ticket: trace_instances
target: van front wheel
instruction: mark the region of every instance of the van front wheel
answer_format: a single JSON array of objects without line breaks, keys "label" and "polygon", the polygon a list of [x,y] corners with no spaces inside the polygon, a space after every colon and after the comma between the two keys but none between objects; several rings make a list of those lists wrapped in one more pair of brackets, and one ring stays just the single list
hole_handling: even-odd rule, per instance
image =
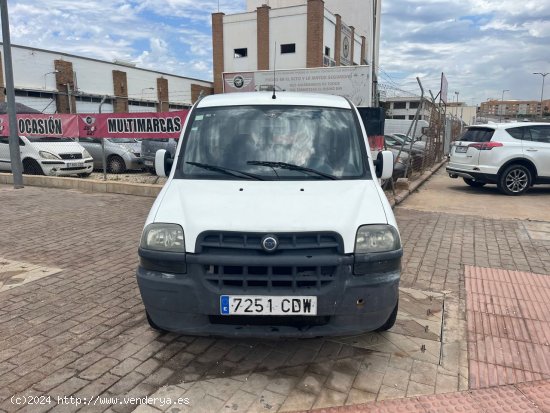
[{"label": "van front wheel", "polygon": [[163,329],[154,323],[154,322],[151,318],[148,312],[146,310],[146,317],[149,324],[151,328],[159,332],[165,332],[167,331]]},{"label": "van front wheel", "polygon": [[381,332],[386,331],[392,328],[396,322],[398,310],[398,302],[397,302],[394,309],[393,310],[387,321],[380,327],[375,330],[377,332]]}]

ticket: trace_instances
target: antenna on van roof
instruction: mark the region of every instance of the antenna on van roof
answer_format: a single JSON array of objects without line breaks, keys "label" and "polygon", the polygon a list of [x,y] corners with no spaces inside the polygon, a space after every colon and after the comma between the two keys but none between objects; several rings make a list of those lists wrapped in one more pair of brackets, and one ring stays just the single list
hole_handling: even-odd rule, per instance
[{"label": "antenna on van roof", "polygon": [[274,57],[273,79],[273,92],[272,99],[276,99],[276,65],[277,47],[277,42],[275,42]]}]

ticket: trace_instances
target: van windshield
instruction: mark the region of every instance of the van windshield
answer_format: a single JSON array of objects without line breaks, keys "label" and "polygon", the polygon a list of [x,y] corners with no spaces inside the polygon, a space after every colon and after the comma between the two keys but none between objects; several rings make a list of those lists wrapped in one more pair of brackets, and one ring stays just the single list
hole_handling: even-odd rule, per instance
[{"label": "van windshield", "polygon": [[202,179],[316,180],[327,179],[371,179],[369,169],[365,167],[366,150],[353,112],[348,109],[295,106],[234,106],[224,107],[201,108],[194,111],[177,164],[175,178]]}]

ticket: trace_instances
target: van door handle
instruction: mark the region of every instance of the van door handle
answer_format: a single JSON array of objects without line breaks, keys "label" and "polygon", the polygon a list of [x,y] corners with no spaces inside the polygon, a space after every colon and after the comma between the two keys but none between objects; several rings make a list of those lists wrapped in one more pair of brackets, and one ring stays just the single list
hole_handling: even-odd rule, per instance
[{"label": "van door handle", "polygon": [[533,148],[529,148],[527,149],[526,150],[526,151],[533,152],[537,152],[538,150]]}]

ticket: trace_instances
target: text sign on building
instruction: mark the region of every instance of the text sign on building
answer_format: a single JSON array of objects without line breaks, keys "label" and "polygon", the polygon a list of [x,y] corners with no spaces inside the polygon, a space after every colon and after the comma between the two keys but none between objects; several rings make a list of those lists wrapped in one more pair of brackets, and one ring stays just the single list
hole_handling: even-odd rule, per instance
[{"label": "text sign on building", "polygon": [[258,91],[272,91],[274,82],[276,91],[323,93],[342,96],[348,98],[357,106],[370,106],[372,85],[369,66],[363,65],[361,66],[346,66],[276,71],[275,76],[273,71],[239,72],[223,73],[224,93]]}]

